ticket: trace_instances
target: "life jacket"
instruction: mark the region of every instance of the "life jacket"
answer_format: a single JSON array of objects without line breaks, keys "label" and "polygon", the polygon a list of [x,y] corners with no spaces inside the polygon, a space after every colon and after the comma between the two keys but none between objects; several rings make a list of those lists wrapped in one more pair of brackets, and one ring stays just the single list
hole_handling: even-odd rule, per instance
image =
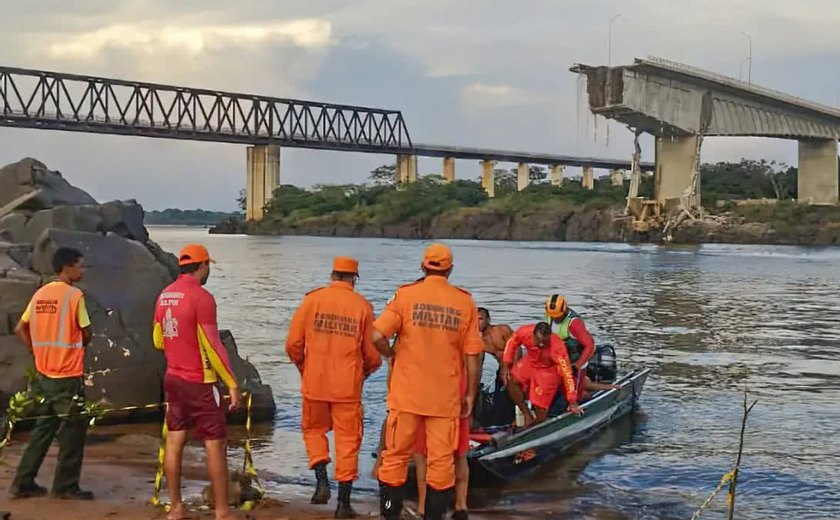
[{"label": "life jacket", "polygon": [[553,320],[550,320],[552,331],[558,335],[564,342],[568,350],[571,363],[575,363],[579,359],[582,354],[583,349],[581,344],[570,332],[570,327],[573,320],[582,318],[573,310],[569,309],[563,320],[559,323]]},{"label": "life jacket", "polygon": [[83,297],[82,290],[62,282],[52,282],[39,289],[32,298],[29,321],[36,368],[40,373],[48,377],[55,378],[82,377],[84,369],[84,350],[82,330],[79,328],[77,319],[80,302]]}]

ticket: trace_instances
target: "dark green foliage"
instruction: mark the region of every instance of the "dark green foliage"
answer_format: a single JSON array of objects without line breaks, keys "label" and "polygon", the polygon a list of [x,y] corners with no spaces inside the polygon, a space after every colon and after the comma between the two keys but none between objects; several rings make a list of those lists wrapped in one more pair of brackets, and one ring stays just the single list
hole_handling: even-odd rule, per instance
[{"label": "dark green foliage", "polygon": [[797,170],[782,163],[742,159],[739,163],[720,162],[713,164],[703,164],[700,171],[701,187],[701,199],[704,206],[714,209],[719,201],[768,198],[772,199],[789,200],[796,198]]},{"label": "dark green foliage", "polygon": [[235,218],[241,216],[236,213],[219,212],[207,211],[198,209],[194,210],[167,209],[162,211],[150,211],[145,213],[144,223],[147,225],[214,225],[226,219]]},{"label": "dark green foliage", "polygon": [[[507,214],[521,216],[561,208],[595,210],[625,207],[629,181],[622,186],[613,186],[608,177],[596,178],[594,190],[585,190],[578,180],[566,179],[559,189],[546,181],[547,173],[544,168],[533,167],[529,170],[530,186],[521,192],[517,192],[517,169],[495,171],[495,199],[490,200],[478,181],[457,180],[446,184],[440,175],[419,176],[417,182],[398,186],[395,165],[382,165],[369,174],[374,185],[318,185],[308,191],[288,184],[277,190],[266,217],[269,222],[277,221],[287,225],[313,218],[326,218],[334,222],[343,222],[391,224],[428,219],[452,209],[482,206]],[[707,207],[714,209],[719,201],[764,198],[791,200],[796,198],[796,169],[772,162],[745,160],[735,163],[705,164],[701,166],[701,198]],[[647,174],[640,179],[639,196],[652,198],[654,189],[653,175]],[[795,209],[774,210],[758,208],[749,211],[770,212],[766,215],[755,215],[757,219],[771,218],[775,211],[791,212],[790,218],[799,218]]]}]

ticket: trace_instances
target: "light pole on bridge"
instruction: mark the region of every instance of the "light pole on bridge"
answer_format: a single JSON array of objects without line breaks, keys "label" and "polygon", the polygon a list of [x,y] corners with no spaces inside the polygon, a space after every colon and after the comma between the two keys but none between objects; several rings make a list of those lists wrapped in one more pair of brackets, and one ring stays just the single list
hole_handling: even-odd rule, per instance
[{"label": "light pole on bridge", "polygon": [[611,66],[612,42],[612,27],[613,23],[617,18],[621,16],[621,13],[615,15],[611,18],[609,22],[608,35],[608,66]]},{"label": "light pole on bridge", "polygon": [[752,55],[752,40],[750,35],[742,31],[741,34],[747,38],[748,42],[748,57],[747,59],[749,63],[748,66],[748,83],[751,84],[751,77]]}]

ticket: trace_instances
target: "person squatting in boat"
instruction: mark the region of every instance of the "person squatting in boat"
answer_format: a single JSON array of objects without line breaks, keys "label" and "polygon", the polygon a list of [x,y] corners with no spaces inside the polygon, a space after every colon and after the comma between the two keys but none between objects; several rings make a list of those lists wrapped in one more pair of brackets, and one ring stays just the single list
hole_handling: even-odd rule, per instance
[{"label": "person squatting in boat", "polygon": [[[558,389],[562,385],[567,404],[567,411],[580,416],[583,412],[577,405],[578,395],[567,349],[558,335],[551,332],[550,325],[546,321],[520,327],[507,342],[503,357],[502,376],[511,397],[524,416],[525,427],[544,421],[548,417],[548,413]],[[521,346],[525,347],[526,353],[519,361],[515,363],[515,353]],[[534,415],[525,404],[526,392],[534,411]]]}]

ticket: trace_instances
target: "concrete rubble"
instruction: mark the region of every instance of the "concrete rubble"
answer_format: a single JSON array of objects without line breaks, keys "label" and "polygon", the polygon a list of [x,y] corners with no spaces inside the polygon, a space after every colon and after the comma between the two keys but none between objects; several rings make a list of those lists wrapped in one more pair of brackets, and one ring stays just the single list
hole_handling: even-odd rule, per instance
[{"label": "concrete rubble", "polygon": [[[0,169],[0,208],[5,208],[6,214],[0,216],[0,403],[6,403],[9,395],[24,388],[26,369],[32,365],[32,357],[13,335],[14,327],[33,293],[52,276],[51,256],[59,246],[75,247],[85,255],[88,268],[82,285],[92,322],[94,337],[86,352],[86,398],[93,400],[105,400],[110,406],[119,407],[163,402],[162,380],[165,367],[164,355],[153,348],[151,334],[154,305],[158,293],[178,275],[177,259],[151,240],[143,224],[143,208],[133,200],[98,203],[86,192],[69,184],[58,171],[52,171],[35,159],[27,158]],[[276,409],[270,386],[262,384],[256,368],[239,357],[232,333],[221,331],[238,380],[245,382],[244,388],[253,392],[253,420],[271,420]],[[109,415],[108,420],[125,421],[144,418],[151,411],[134,411]],[[232,420],[241,421],[245,415],[239,412]]]}]

